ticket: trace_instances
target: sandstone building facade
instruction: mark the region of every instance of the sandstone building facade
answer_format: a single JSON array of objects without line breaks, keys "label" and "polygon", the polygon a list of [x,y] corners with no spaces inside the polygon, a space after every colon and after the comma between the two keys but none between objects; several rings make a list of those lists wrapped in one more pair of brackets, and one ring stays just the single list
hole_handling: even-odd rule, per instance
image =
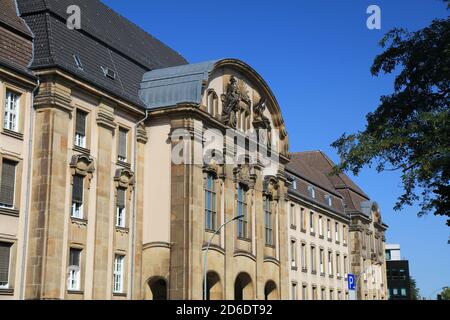
[{"label": "sandstone building facade", "polygon": [[[345,259],[349,259],[349,267],[359,272],[376,260],[370,255],[383,245],[383,226],[376,207],[360,206],[351,210],[341,204],[348,199],[333,181],[323,185],[310,181],[318,191],[329,192],[337,208],[330,208],[307,199],[292,187],[294,179],[303,179],[303,173],[290,160],[288,137],[280,107],[270,89],[258,73],[242,61],[229,59],[190,64],[180,55],[97,1],[79,0],[6,0],[0,4],[0,121],[0,299],[202,299],[203,295],[210,299],[290,299],[293,283],[310,282],[292,269],[291,239],[298,239],[340,255],[343,265],[338,278],[316,282],[318,289],[336,290],[336,298],[345,297]],[[301,228],[295,229],[289,214],[292,205],[331,219],[349,232],[348,243],[303,237]],[[82,12],[82,29],[67,28],[67,7],[77,4]],[[361,281],[361,294],[380,299],[385,295],[376,283],[371,288]],[[366,235],[378,236],[377,246],[368,245]],[[206,248],[210,238],[211,243],[204,268]],[[230,221],[225,228],[215,232],[221,225]],[[203,290],[205,272],[207,291]]]}]

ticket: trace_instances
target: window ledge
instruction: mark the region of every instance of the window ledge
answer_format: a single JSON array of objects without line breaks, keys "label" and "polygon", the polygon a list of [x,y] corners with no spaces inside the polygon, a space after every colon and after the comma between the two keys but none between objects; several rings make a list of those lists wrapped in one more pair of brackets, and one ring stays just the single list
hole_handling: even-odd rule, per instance
[{"label": "window ledge", "polygon": [[120,227],[116,226],[115,228],[117,232],[125,234],[128,234],[129,232],[129,228],[124,227]]},{"label": "window ledge", "polygon": [[87,226],[88,220],[86,219],[71,217],[71,222],[74,224],[81,226]]},{"label": "window ledge", "polygon": [[340,241],[338,241],[334,242],[338,245],[340,244]]},{"label": "window ledge", "polygon": [[302,272],[307,273],[307,268],[302,268]]},{"label": "window ledge", "polygon": [[291,229],[296,230],[297,229],[296,225],[292,224],[290,226]]},{"label": "window ledge", "polygon": [[247,237],[237,237],[237,239],[243,241],[247,242],[251,242],[251,239]]},{"label": "window ledge", "polygon": [[210,233],[216,233],[218,235],[220,235],[220,231],[218,232],[217,233],[215,232],[217,231],[212,229],[206,228],[205,227],[205,232]]},{"label": "window ledge", "polygon": [[14,293],[14,289],[10,288],[3,288],[5,289],[0,289],[0,295],[13,295]]},{"label": "window ledge", "polygon": [[331,242],[332,242],[332,239],[331,238],[327,238],[328,241]]},{"label": "window ledge", "polygon": [[275,249],[277,247],[273,244],[267,244],[266,242],[265,247],[272,249]]},{"label": "window ledge", "polygon": [[313,270],[312,269],[311,274],[316,275],[317,273],[317,271]]},{"label": "window ledge", "polygon": [[321,272],[320,275],[320,276],[325,277],[325,273]]},{"label": "window ledge", "polygon": [[17,217],[19,216],[19,210],[13,208],[1,207],[0,208],[0,215],[7,215]]},{"label": "window ledge", "polygon": [[323,235],[319,235],[320,240],[321,239],[324,239],[324,236]]},{"label": "window ledge", "polygon": [[298,270],[297,266],[291,266],[291,270],[296,271]]},{"label": "window ledge", "polygon": [[18,132],[14,131],[4,128],[3,129],[2,134],[15,138],[21,140],[23,140],[23,133]]},{"label": "window ledge", "polygon": [[310,232],[310,234],[311,236],[315,236],[315,232]]},{"label": "window ledge", "polygon": [[90,149],[85,148],[75,145],[74,144],[73,150],[84,154],[86,155],[90,155]]},{"label": "window ledge", "polygon": [[118,160],[117,159],[116,165],[127,168],[127,169],[131,169],[131,165],[130,163]]},{"label": "window ledge", "polygon": [[127,295],[127,293],[119,292],[113,292],[113,296],[126,297]]},{"label": "window ledge", "polygon": [[301,227],[301,232],[306,233],[306,229],[302,228]]},{"label": "window ledge", "polygon": [[329,275],[329,278],[334,278],[334,275]]},{"label": "window ledge", "polygon": [[84,294],[84,291],[82,290],[67,290],[67,294],[71,294],[82,295]]}]

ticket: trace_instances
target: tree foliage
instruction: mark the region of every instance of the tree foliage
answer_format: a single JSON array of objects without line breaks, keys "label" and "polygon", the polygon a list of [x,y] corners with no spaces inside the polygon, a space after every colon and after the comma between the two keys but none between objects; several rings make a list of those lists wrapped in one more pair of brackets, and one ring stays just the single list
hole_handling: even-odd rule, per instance
[{"label": "tree foliage", "polygon": [[442,300],[450,300],[450,289],[449,287],[445,287],[445,289],[444,287],[440,294]]},{"label": "tree foliage", "polygon": [[[367,122],[365,129],[354,134],[344,134],[331,145],[336,149],[342,160],[335,168],[335,172],[350,171],[356,175],[363,167],[375,165],[378,172],[389,170],[401,171],[403,194],[398,197],[394,209],[398,210],[417,201],[421,204],[419,216],[431,212],[437,215],[450,216],[450,123],[449,100],[450,66],[450,19],[434,19],[431,25],[415,32],[409,32],[403,29],[392,29],[381,39],[380,44],[384,51],[376,57],[371,68],[372,75],[377,76],[381,73],[387,74],[396,73],[393,94],[381,96],[378,108],[366,116]],[[446,224],[450,226],[450,218]]]},{"label": "tree foliage", "polygon": [[415,279],[416,278],[410,277],[410,284],[411,300],[421,300],[420,289],[417,287],[417,283]]}]

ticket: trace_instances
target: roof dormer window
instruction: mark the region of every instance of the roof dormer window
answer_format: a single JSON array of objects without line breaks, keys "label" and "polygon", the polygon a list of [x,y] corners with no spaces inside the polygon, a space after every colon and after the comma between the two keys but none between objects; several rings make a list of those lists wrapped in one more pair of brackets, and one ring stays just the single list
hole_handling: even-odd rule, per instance
[{"label": "roof dormer window", "polygon": [[116,72],[112,69],[111,69],[108,67],[102,67],[104,66],[101,67],[103,72],[105,76],[109,78],[114,80],[116,77]]},{"label": "roof dormer window", "polygon": [[327,204],[327,205],[331,207],[332,205],[332,199],[331,195],[327,195],[325,196],[325,200]]},{"label": "roof dormer window", "polygon": [[315,198],[315,190],[313,186],[308,186],[308,191],[309,195],[311,198]]}]

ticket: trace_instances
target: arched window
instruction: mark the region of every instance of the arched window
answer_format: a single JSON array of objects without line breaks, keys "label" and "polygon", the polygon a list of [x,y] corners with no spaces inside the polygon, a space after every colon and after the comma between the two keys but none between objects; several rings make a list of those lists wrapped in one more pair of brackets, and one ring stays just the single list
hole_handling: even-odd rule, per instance
[{"label": "arched window", "polygon": [[219,114],[218,105],[218,99],[217,94],[213,91],[215,90],[210,90],[209,92],[208,90],[207,101],[207,111],[213,116],[215,116]]},{"label": "arched window", "polygon": [[266,245],[272,245],[274,244],[273,237],[273,222],[272,218],[271,202],[270,200],[267,196],[264,200],[264,204],[265,222],[265,237]]},{"label": "arched window", "polygon": [[217,219],[216,200],[215,181],[214,176],[208,172],[205,185],[205,229],[210,230],[216,230],[217,223]]},{"label": "arched window", "polygon": [[238,198],[237,203],[238,211],[237,209],[238,216],[242,216],[238,221],[238,237],[241,238],[248,238],[248,224],[247,203],[247,193],[245,187],[239,183],[238,188]]}]

